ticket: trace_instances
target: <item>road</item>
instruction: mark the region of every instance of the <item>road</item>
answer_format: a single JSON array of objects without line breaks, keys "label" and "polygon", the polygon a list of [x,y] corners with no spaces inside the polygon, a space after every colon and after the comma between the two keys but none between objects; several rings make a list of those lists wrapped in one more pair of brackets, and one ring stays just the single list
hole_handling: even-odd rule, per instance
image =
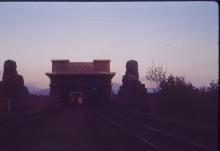
[{"label": "road", "polygon": [[88,123],[86,113],[84,110],[66,110],[52,118],[51,117],[43,120],[41,119],[36,122],[30,129],[22,130],[23,132],[14,136],[12,140],[6,145],[5,150],[14,151],[22,150],[23,151],[96,151],[103,150],[94,133]]},{"label": "road", "polygon": [[[137,123],[133,124],[129,122],[125,122],[122,118],[118,121],[114,118],[112,119],[104,114],[104,112],[90,112],[92,111],[85,108],[81,108],[77,110],[75,109],[68,109],[60,110],[57,112],[53,112],[49,115],[34,119],[33,121],[27,123],[13,131],[11,133],[8,138],[4,138],[4,140],[0,140],[0,150],[3,151],[132,151],[136,150],[141,151],[150,151],[161,150],[157,148],[170,151],[169,147],[174,148],[170,150],[181,150],[179,149],[174,149],[175,147],[180,148],[187,147],[187,146],[179,143],[161,135],[157,134],[151,130],[143,129],[144,125],[137,127]],[[153,146],[144,141],[153,140]],[[192,146],[188,146],[192,150],[199,150]]]}]

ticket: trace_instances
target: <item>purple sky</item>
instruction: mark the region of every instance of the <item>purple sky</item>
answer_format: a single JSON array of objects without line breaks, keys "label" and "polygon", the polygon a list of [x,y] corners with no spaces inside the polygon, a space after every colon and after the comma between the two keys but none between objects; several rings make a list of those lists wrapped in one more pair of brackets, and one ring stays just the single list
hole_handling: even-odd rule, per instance
[{"label": "purple sky", "polygon": [[49,87],[49,80],[45,73],[51,71],[51,59],[68,59],[73,62],[76,61],[91,61],[94,59],[111,59],[111,70],[117,74],[112,81],[120,83],[125,70],[126,61],[133,59],[138,61],[139,65],[139,74],[142,82],[147,83],[144,79],[146,68],[153,63],[165,66],[169,72],[178,75],[183,75],[196,86],[208,85],[210,81],[218,79],[218,5],[214,2],[95,2],[91,3],[71,2],[60,3],[62,2],[43,3],[25,2],[21,3],[17,2],[1,2],[0,7],[0,77],[2,74],[3,64],[6,59],[13,59],[17,62],[19,74],[23,75],[26,84],[33,84],[42,88]]}]

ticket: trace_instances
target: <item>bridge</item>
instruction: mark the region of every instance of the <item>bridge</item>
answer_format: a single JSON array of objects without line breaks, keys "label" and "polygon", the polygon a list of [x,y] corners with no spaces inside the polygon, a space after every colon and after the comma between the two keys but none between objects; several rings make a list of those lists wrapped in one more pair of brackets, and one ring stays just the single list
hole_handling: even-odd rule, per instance
[{"label": "bridge", "polygon": [[[204,126],[191,123],[182,122],[178,120],[152,114],[139,112],[131,112],[128,110],[124,110],[118,105],[111,101],[111,80],[115,73],[110,71],[110,60],[95,60],[92,62],[69,62],[69,60],[52,60],[52,72],[46,74],[50,79],[50,96],[32,98],[39,106],[37,110],[33,109],[27,111],[21,114],[4,109],[0,116],[0,150],[3,151],[93,151],[185,151],[217,151],[217,129],[211,129]],[[0,97],[0,101],[5,101],[5,107],[10,100]],[[44,105],[39,105],[41,103]]]}]

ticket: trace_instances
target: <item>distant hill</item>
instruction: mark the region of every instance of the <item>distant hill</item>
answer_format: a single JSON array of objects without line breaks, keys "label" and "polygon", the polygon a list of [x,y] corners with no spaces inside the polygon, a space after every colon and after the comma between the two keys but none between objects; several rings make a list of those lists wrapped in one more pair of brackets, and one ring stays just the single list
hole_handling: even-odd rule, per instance
[{"label": "distant hill", "polygon": [[158,88],[145,88],[147,89],[147,93],[156,93],[160,91]]},{"label": "distant hill", "polygon": [[41,90],[37,92],[37,94],[42,95],[49,95],[49,88],[47,89],[41,89]]},{"label": "distant hill", "polygon": [[[119,89],[122,84],[118,83],[112,83],[112,91],[116,94],[118,94]],[[149,93],[155,93],[159,92],[159,89],[157,88],[145,88],[148,90],[145,90]]]},{"label": "distant hill", "polygon": [[[31,84],[26,84],[26,86],[28,89],[30,93],[30,94],[45,95],[49,95],[49,88],[45,89],[40,88]],[[119,89],[122,84],[118,83],[112,83],[112,91],[116,94],[118,94]],[[159,92],[159,89],[155,88],[147,88],[147,92],[150,93],[154,93]]]},{"label": "distant hill", "polygon": [[28,90],[30,93],[30,94],[45,95],[49,95],[49,88],[43,89],[38,87],[31,84],[25,84],[28,89]]},{"label": "distant hill", "polygon": [[[45,89],[43,89],[31,84],[25,84],[28,89],[28,90],[30,93],[30,94],[45,95],[49,95],[49,88]],[[117,83],[113,83],[112,86],[112,90],[114,93],[118,93],[119,87],[120,89],[121,84]]]},{"label": "distant hill", "polygon": [[112,91],[116,94],[118,94],[119,89],[122,84],[118,83],[112,83]]}]

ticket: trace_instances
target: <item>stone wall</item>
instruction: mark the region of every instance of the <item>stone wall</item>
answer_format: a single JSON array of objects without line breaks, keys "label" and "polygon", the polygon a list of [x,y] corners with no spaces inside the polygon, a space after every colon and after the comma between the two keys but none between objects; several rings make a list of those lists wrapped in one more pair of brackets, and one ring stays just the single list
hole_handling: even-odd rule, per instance
[{"label": "stone wall", "polygon": [[52,60],[52,73],[64,73],[83,74],[99,73],[103,73],[110,72],[110,60],[95,60],[92,62],[69,62],[69,60]]}]

